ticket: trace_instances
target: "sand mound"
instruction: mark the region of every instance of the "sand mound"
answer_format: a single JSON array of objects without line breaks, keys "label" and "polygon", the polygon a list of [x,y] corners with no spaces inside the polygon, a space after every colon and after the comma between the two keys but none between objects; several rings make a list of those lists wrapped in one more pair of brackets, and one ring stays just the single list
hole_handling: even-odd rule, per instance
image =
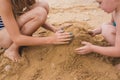
[{"label": "sand mound", "polygon": [[87,33],[88,28],[89,30],[89,26],[87,23],[83,22],[66,22],[61,25],[71,24],[69,26],[65,28],[65,31],[70,32],[71,32],[74,34],[74,38],[72,42],[70,44],[66,45],[55,45],[41,46],[31,47],[27,47],[22,50],[22,58],[18,63],[14,63],[5,58],[3,58],[2,54],[0,57],[0,80],[119,80],[119,76],[117,72],[109,62],[104,59],[109,59],[106,57],[104,57],[94,53],[87,55],[82,56],[77,54],[75,54],[74,49],[80,46],[82,46],[80,42],[83,41],[88,41],[93,43],[96,44],[96,43],[100,45],[106,45],[106,41],[105,43],[101,38],[101,36],[97,36],[93,38],[89,35]]},{"label": "sand mound", "polygon": [[[0,54],[0,80],[119,80],[120,78],[120,72],[117,71],[113,66],[113,64],[117,64],[120,60],[119,59],[115,59],[97,54],[96,53],[92,53],[87,55],[79,55],[74,52],[74,49],[84,45],[81,45],[81,41],[87,41],[98,45],[107,46],[107,44],[100,35],[93,37],[90,36],[87,32],[90,28],[96,27],[102,23],[109,20],[110,17],[100,9],[96,6],[99,5],[94,1],[96,0],[47,0],[50,5],[50,13],[48,19],[48,21],[57,27],[60,26],[65,26],[64,30],[67,32],[71,32],[75,35],[71,43],[67,45],[47,45],[43,46],[25,47],[21,50],[22,56],[21,60],[17,63],[14,63],[8,59],[3,57],[3,54]],[[54,34],[41,28],[32,36],[37,36],[42,37],[51,35]]]}]

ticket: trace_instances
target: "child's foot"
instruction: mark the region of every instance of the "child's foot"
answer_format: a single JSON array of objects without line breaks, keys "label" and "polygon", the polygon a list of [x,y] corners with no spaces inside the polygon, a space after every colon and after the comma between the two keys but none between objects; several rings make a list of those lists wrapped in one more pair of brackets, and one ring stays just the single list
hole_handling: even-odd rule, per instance
[{"label": "child's foot", "polygon": [[19,51],[15,51],[7,50],[4,52],[4,57],[6,57],[13,61],[14,62],[18,62],[18,61],[20,57],[20,56],[18,52]]}]

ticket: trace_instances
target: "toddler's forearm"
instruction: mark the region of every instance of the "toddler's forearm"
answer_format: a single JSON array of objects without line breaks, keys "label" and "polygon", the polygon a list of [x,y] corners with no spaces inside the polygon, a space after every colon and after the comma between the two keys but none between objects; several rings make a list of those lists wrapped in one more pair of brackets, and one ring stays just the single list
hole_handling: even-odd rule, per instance
[{"label": "toddler's forearm", "polygon": [[120,57],[120,49],[113,46],[114,47],[104,47],[93,45],[92,46],[92,51],[95,52],[99,53],[103,55],[114,57]]}]

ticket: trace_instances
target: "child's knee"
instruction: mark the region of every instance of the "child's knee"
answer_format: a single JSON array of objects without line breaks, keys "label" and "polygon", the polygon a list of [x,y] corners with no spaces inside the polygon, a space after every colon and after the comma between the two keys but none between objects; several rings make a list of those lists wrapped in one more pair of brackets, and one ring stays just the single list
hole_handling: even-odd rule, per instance
[{"label": "child's knee", "polygon": [[109,29],[109,25],[106,23],[102,24],[101,27],[102,31],[107,30]]},{"label": "child's knee", "polygon": [[35,13],[34,16],[36,21],[43,23],[46,21],[47,17],[47,13],[45,9],[41,7],[36,7],[35,11],[33,12]]},{"label": "child's knee", "polygon": [[102,34],[104,37],[109,34],[110,35],[114,35],[116,32],[115,28],[111,25],[107,24],[104,24],[100,27],[102,27]]},{"label": "child's knee", "polygon": [[49,12],[49,7],[48,3],[44,1],[40,1],[38,4],[39,7],[43,7],[47,12],[48,14]]},{"label": "child's knee", "polygon": [[103,23],[102,26],[106,25],[110,25],[110,23]]}]

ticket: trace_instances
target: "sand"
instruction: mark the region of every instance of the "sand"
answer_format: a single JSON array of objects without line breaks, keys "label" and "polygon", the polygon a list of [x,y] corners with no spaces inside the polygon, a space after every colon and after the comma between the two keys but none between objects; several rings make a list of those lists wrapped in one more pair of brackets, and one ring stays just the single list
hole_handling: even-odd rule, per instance
[{"label": "sand", "polygon": [[[99,8],[98,9],[98,4],[93,0],[47,0],[50,6],[50,12],[47,21],[57,27],[62,26],[67,26],[63,29],[67,32],[71,32],[74,34],[74,38],[70,44],[64,45],[44,45],[40,46],[24,47],[21,51],[22,58],[21,59],[18,63],[15,63],[8,59],[3,57],[3,53],[0,54],[0,80],[120,80],[120,72],[113,66],[118,63],[120,62],[119,58],[113,58],[105,56],[100,55],[96,53],[93,53],[85,55],[79,55],[74,52],[74,49],[84,45],[81,45],[81,41],[87,41],[97,45],[105,46],[109,45],[104,40],[102,36],[100,35],[94,36],[96,37],[91,37],[87,32],[88,30],[93,29],[100,26],[103,22],[105,22],[109,21],[110,17],[110,15],[109,15]],[[42,37],[47,36],[51,36],[53,33],[42,28],[41,28],[35,32],[33,36],[37,36]]]}]

